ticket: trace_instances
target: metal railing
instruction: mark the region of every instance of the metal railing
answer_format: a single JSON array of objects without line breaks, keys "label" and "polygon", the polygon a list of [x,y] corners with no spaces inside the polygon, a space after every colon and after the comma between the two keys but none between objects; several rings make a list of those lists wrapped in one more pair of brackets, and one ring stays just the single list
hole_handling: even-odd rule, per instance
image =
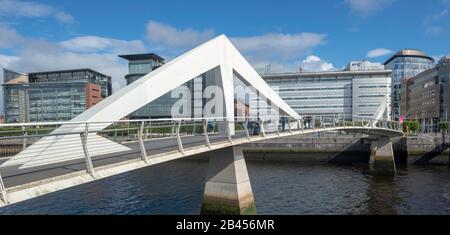
[{"label": "metal railing", "polygon": [[[217,118],[184,118],[128,120],[96,122],[59,122],[0,124],[0,149],[15,146],[18,153],[42,138],[54,136],[80,136],[87,172],[95,179],[95,165],[90,154],[88,146],[89,136],[97,135],[120,144],[131,142],[137,143],[138,147],[130,152],[139,155],[142,161],[148,164],[149,160],[148,150],[144,144],[150,140],[169,138],[176,138],[176,150],[184,156],[186,149],[185,144],[191,144],[186,138],[198,136],[195,146],[204,146],[211,149],[214,142],[228,142],[232,145],[238,138],[250,141],[256,136],[264,138],[269,136],[274,137],[284,134],[297,134],[307,131],[313,132],[323,130],[349,130],[358,128],[371,129],[379,128],[400,131],[401,127],[398,122],[387,120],[376,120],[364,118],[351,118],[340,116],[316,116],[312,115],[297,119],[289,117],[269,116],[259,118],[255,117],[242,117],[229,120],[223,117]],[[6,189],[0,173],[0,189],[2,200],[7,202]],[[12,151],[5,151],[12,155],[17,154]],[[230,128],[234,126],[234,133]],[[72,146],[66,146],[68,150]]]}]

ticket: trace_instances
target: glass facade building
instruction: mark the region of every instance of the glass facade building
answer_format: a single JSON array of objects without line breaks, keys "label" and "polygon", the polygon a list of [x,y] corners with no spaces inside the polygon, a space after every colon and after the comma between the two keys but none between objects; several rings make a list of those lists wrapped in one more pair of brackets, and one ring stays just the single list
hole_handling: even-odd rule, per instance
[{"label": "glass facade building", "polygon": [[436,66],[410,78],[406,78],[402,80],[401,109],[405,119],[412,120],[417,120],[421,123],[423,131],[431,132],[432,131],[437,131],[439,122],[442,122],[449,119],[450,104],[449,99],[450,88],[449,84],[450,76],[450,55],[442,58]]},{"label": "glass facade building", "polygon": [[401,87],[401,83],[402,79],[407,78],[413,77],[422,72],[433,67],[434,63],[434,59],[428,56],[423,52],[419,50],[410,49],[406,49],[398,52],[386,61],[384,64],[387,69],[392,71],[392,112],[394,119],[398,120],[400,117],[400,115],[404,116],[400,109]]},{"label": "glass facade building", "polygon": [[[343,116],[348,120],[364,118],[374,118],[379,109],[385,107],[385,118],[390,119],[390,107],[391,71],[387,70],[381,69],[366,71],[361,70],[355,71],[345,71],[302,73],[268,74],[262,75],[263,79],[279,94],[282,99],[301,115],[306,116],[319,115],[328,117]],[[250,105],[251,110],[256,105]]]},{"label": "glass facade building", "polygon": [[22,74],[7,70],[4,70],[5,78],[5,83],[3,83],[5,115],[6,122],[36,122],[59,121],[67,121],[72,119],[80,114],[103,99],[112,94],[111,77],[105,75],[90,69],[79,69],[75,70],[68,70]]},{"label": "glass facade building", "polygon": [[[164,64],[164,59],[158,55],[151,53],[146,54],[120,55],[118,56],[122,58],[128,60],[129,73],[125,77],[128,85],[134,82]],[[171,93],[169,92],[156,100],[148,104],[129,115],[131,119],[163,118],[170,117],[170,108],[177,99],[171,99]]]},{"label": "glass facade building", "polygon": [[[119,57],[123,58],[129,61],[129,74],[125,76],[128,85],[141,78],[164,64],[164,59],[156,54],[150,53],[146,54],[120,55]],[[167,93],[134,112],[128,117],[131,119],[166,118],[172,118],[172,108],[175,103],[180,100],[180,97],[172,97],[172,91]],[[191,92],[190,107],[192,107],[191,112],[189,116],[199,116],[201,117],[203,101],[203,92],[205,85],[205,75],[202,75],[182,85],[187,87]]]}]

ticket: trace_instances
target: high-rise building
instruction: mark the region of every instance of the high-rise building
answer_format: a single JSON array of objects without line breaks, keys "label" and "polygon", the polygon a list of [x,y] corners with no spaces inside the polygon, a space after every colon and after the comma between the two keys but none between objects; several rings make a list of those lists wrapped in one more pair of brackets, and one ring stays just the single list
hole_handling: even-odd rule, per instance
[{"label": "high-rise building", "polygon": [[405,49],[399,51],[387,60],[384,64],[387,70],[392,70],[392,112],[393,118],[397,120],[400,119],[400,115],[404,116],[400,108],[401,86],[401,82],[403,78],[408,78],[413,77],[421,72],[422,72],[433,67],[434,59],[422,51],[413,49]]},{"label": "high-rise building", "polygon": [[[129,61],[129,74],[125,76],[128,85],[146,75],[164,64],[164,59],[156,54],[150,53],[145,54],[120,55],[118,56]],[[180,100],[180,96],[172,97],[172,92],[168,92],[162,96],[129,115],[129,118],[134,119],[163,118],[172,118],[172,108],[175,103]],[[191,109],[189,116],[194,117],[202,117],[203,96],[203,92],[205,85],[205,76],[201,75],[184,84],[190,91],[191,97],[189,101]]]},{"label": "high-rise building", "polygon": [[20,73],[4,69],[4,84],[2,84],[4,91],[4,99],[5,119],[7,123],[16,122],[35,122],[58,121],[67,121],[72,119],[99,102],[104,98],[112,94],[111,77],[100,73],[90,69],[82,69],[55,71],[31,73]]},{"label": "high-rise building", "polygon": [[[296,111],[301,115],[306,117],[314,115],[319,115],[327,117],[344,117],[348,120],[358,120],[361,118],[375,118],[377,113],[382,113],[383,117],[389,119],[391,118],[390,106],[391,78],[391,71],[378,66],[377,69],[363,70],[362,69],[324,72],[268,74],[262,75],[263,79]],[[250,107],[252,114],[257,113],[263,113],[266,107],[261,107],[257,101],[253,100]],[[347,68],[353,67],[350,64]]]},{"label": "high-rise building", "polygon": [[[128,85],[134,82],[164,64],[164,58],[160,57],[160,56],[153,53],[148,53],[144,54],[118,55],[122,58],[128,60],[129,64],[129,71],[125,78]],[[171,98],[171,94],[168,93],[141,108],[129,115],[131,119],[163,118],[167,118],[171,116],[170,113],[170,109],[174,102],[176,102],[176,99]]]},{"label": "high-rise building", "polygon": [[401,106],[402,114],[409,120],[418,120],[422,125],[422,130],[427,131],[433,131],[437,130],[439,122],[449,120],[450,105],[449,98],[450,88],[449,84],[450,76],[450,55],[441,59],[436,66],[432,68],[420,73],[413,77],[409,78],[404,78],[402,81]]}]

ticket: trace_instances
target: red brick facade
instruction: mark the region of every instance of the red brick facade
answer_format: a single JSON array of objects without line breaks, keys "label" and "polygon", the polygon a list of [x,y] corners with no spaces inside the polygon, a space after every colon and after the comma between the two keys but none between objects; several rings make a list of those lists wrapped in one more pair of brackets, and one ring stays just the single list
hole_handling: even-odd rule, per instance
[{"label": "red brick facade", "polygon": [[87,83],[85,87],[86,95],[86,109],[88,109],[98,103],[103,99],[101,95],[101,86],[96,84],[91,83]]}]

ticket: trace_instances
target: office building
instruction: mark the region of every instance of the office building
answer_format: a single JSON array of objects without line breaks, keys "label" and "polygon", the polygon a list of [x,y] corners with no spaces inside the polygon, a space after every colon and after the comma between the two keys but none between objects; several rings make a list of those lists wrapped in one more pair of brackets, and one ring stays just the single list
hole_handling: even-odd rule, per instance
[{"label": "office building", "polygon": [[[129,61],[129,74],[125,76],[128,85],[163,65],[165,60],[161,57],[152,53],[148,53],[146,54],[120,55],[118,56]],[[172,108],[175,103],[180,100],[180,96],[172,97],[172,92],[168,92],[162,96],[129,115],[130,119],[168,118],[172,118]],[[185,116],[196,117],[202,117],[204,99],[203,101],[203,91],[206,85],[205,79],[205,75],[201,75],[184,84],[190,91],[191,97],[189,101],[191,109],[190,114]]]},{"label": "office building", "polygon": [[[146,75],[159,67],[164,64],[164,58],[161,57],[153,53],[148,53],[144,54],[120,55],[118,56],[128,61],[129,72],[125,77],[128,85],[132,83]],[[177,99],[170,98],[172,94],[168,93],[141,108],[129,115],[129,118],[134,119],[162,118],[171,118],[171,106],[175,103]]]},{"label": "office building", "polygon": [[392,109],[393,119],[400,120],[400,115],[404,116],[402,112],[400,107],[401,87],[401,83],[402,79],[407,78],[413,77],[418,74],[428,69],[432,68],[435,60],[422,51],[413,49],[405,49],[400,51],[399,51],[387,60],[384,64],[387,69],[392,71]]},{"label": "office building", "polygon": [[[382,113],[383,117],[389,119],[391,118],[390,106],[391,74],[391,70],[384,70],[383,66],[373,70],[351,69],[352,65],[348,65],[346,70],[339,71],[303,73],[290,73],[262,75],[263,79],[296,111],[302,116],[320,115],[330,117],[345,117],[346,120],[358,120],[362,118],[375,118],[376,113]],[[254,100],[251,106],[252,113],[263,113],[266,107]]]},{"label": "office building", "polygon": [[449,85],[450,75],[450,56],[446,56],[441,59],[436,66],[432,68],[420,73],[413,77],[403,79],[402,82],[401,107],[402,113],[407,120],[418,120],[422,126],[422,130],[428,132],[437,130],[439,122],[448,120],[449,110],[450,112],[449,95],[450,89]]},{"label": "office building", "polygon": [[112,94],[111,77],[90,69],[80,69],[44,72],[30,73],[26,74],[4,69],[4,84],[2,84],[4,91],[4,99],[5,121],[9,123],[14,122],[36,122],[59,121],[67,121],[72,119],[99,102],[103,99]]}]

